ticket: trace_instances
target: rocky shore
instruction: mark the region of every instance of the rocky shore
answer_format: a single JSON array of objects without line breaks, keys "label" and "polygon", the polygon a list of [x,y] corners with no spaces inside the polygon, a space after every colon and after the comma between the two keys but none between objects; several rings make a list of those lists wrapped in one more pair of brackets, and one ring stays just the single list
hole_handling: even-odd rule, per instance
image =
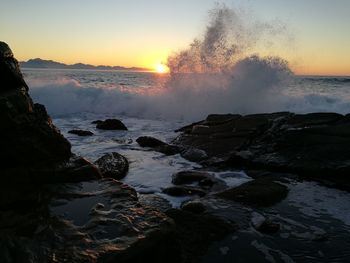
[{"label": "rocky shore", "polygon": [[[165,142],[147,135],[117,142],[127,144],[134,140],[143,149],[156,152],[164,156],[180,156],[197,164],[199,168],[179,171],[173,174],[163,175],[171,177],[171,186],[163,189],[161,194],[139,192],[121,181],[128,176],[130,161],[118,152],[110,151],[91,162],[72,153],[70,143],[53,124],[43,105],[33,103],[17,62],[7,44],[0,42],[0,120],[2,124],[0,131],[0,176],[2,181],[0,189],[0,262],[177,262],[277,262],[328,262],[332,261],[345,262],[350,260],[349,239],[350,227],[337,220],[325,216],[306,219],[295,204],[298,198],[325,191],[330,197],[330,188],[350,190],[350,181],[347,177],[350,170],[350,116],[333,113],[296,114],[287,112],[249,115],[244,116],[235,114],[209,115],[206,119],[178,129],[178,136],[172,142]],[[92,122],[97,128],[93,131],[77,129],[66,131],[73,136],[94,137],[97,130],[112,131],[121,130],[127,132],[129,127],[116,118]],[[229,185],[213,172],[244,171],[247,175],[243,183]],[[184,198],[180,208],[174,208],[162,195]],[[313,209],[304,199],[300,208]],[[341,192],[341,196],[347,196],[348,192]],[[316,180],[321,186],[311,181]]]},{"label": "rocky shore", "polygon": [[[174,223],[169,217],[155,208],[143,205],[139,202],[135,190],[113,179],[107,179],[110,175],[109,170],[113,165],[113,157],[121,168],[113,176],[127,173],[127,164],[124,159],[116,155],[100,160],[96,163],[101,169],[84,159],[72,154],[70,144],[53,124],[43,105],[33,103],[28,93],[28,87],[24,81],[17,62],[7,44],[0,41],[0,121],[2,125],[0,131],[0,173],[1,177],[0,220],[0,262],[137,262],[148,259],[160,262],[161,255],[169,250],[164,244],[168,244],[169,235],[173,235]],[[78,213],[64,217],[65,209],[70,207]],[[163,252],[154,255],[151,251],[153,247],[164,247]]]},{"label": "rocky shore", "polygon": [[209,166],[243,168],[249,170],[256,170],[286,173],[293,173],[306,178],[327,181],[337,187],[349,189],[350,183],[348,176],[350,169],[350,152],[349,148],[350,142],[350,115],[343,115],[335,113],[322,113],[296,114],[288,112],[279,112],[268,114],[258,114],[242,116],[229,114],[225,115],[210,115],[204,120],[182,128],[178,130],[181,134],[173,143],[187,149],[198,149],[206,152],[207,158],[203,159],[202,163]]}]

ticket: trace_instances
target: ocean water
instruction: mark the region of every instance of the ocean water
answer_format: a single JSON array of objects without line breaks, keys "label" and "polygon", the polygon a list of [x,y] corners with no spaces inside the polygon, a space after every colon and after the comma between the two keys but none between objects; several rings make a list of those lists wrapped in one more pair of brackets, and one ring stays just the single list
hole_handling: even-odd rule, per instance
[{"label": "ocean water", "polygon": [[[170,75],[144,72],[83,71],[51,70],[24,70],[24,75],[34,101],[45,104],[55,124],[71,143],[73,152],[92,161],[109,152],[117,152],[127,157],[131,166],[128,173],[122,181],[134,187],[140,195],[154,194],[165,199],[174,207],[180,207],[182,203],[197,197],[171,197],[161,192],[165,188],[171,186],[172,174],[183,170],[204,169],[200,165],[185,160],[180,155],[168,156],[139,146],[135,140],[140,136],[152,136],[170,143],[177,135],[174,130],[191,122],[205,118],[208,113],[255,113],[257,100],[244,96],[254,96],[256,91],[260,105],[258,112],[277,110],[289,110],[298,112],[333,111],[345,114],[350,112],[350,77],[294,77],[282,82],[285,86],[272,86],[270,81],[251,82],[250,78],[245,79],[248,90],[231,92],[225,89],[238,89],[233,80],[217,87],[218,76],[202,76],[181,75],[171,79]],[[329,188],[310,182],[289,182],[290,193],[286,199],[274,207],[257,211],[282,224],[279,234],[272,237],[260,234],[252,228],[231,234],[224,240],[214,243],[209,249],[202,262],[229,262],[246,260],[256,262],[343,262],[350,260],[349,242],[350,222],[349,195],[345,192]],[[215,171],[205,170],[232,188],[253,179],[240,170]],[[108,118],[118,118],[128,127],[129,131],[104,131],[95,129],[91,121]],[[93,131],[94,137],[80,137],[67,132],[72,129],[81,129]],[[217,97],[207,98],[213,92],[208,83],[219,89]],[[269,97],[276,90],[275,99],[260,95],[266,86]],[[320,235],[328,238],[326,242],[311,241]],[[180,91],[176,91],[175,83],[182,85],[188,81],[191,85],[179,87]],[[219,204],[227,213],[229,208]],[[238,88],[245,87],[240,80]],[[272,101],[278,104],[271,109]],[[245,95],[236,99],[237,94]],[[196,107],[193,111],[188,107]]]},{"label": "ocean water", "polygon": [[[30,93],[35,101],[44,104],[55,123],[72,144],[73,152],[94,161],[107,152],[116,151],[126,156],[130,162],[130,172],[123,180],[134,187],[141,193],[155,193],[164,196],[176,206],[180,205],[183,200],[169,197],[162,194],[162,189],[171,186],[171,178],[172,174],[182,170],[201,169],[200,165],[184,160],[180,155],[168,156],[142,148],[136,143],[136,139],[141,136],[152,136],[170,143],[177,135],[174,130],[187,124],[192,121],[197,121],[205,118],[208,113],[236,113],[234,104],[232,110],[226,110],[236,101],[247,101],[238,113],[256,113],[251,110],[246,110],[252,101],[246,97],[234,98],[225,105],[226,97],[233,95],[228,91],[218,90],[219,94],[223,96],[222,101],[213,107],[207,100],[203,100],[207,91],[207,81],[202,89],[195,92],[188,91],[188,95],[184,97],[183,90],[179,93],[168,87],[174,82],[168,74],[161,74],[146,72],[100,71],[64,70],[24,70],[24,76],[30,88]],[[295,77],[289,80],[288,86],[278,88],[284,92],[276,95],[283,102],[298,101],[297,108],[291,109],[299,112],[308,112],[317,110],[347,113],[347,108],[350,104],[350,77]],[[117,118],[123,120],[129,131],[103,131],[95,129],[95,125],[91,124],[95,119]],[[236,186],[251,179],[241,171],[227,171],[220,173],[208,171],[231,186]],[[91,131],[96,135],[89,137],[80,137],[67,133],[72,129],[82,129]],[[189,111],[189,117],[184,110],[191,99],[193,107],[201,106],[193,111]],[[277,104],[282,107],[274,110],[289,110],[288,104]],[[191,80],[190,76],[186,75],[184,80]],[[228,86],[227,90],[237,88]],[[180,76],[182,85],[184,76]],[[258,83],[259,88],[264,83]],[[259,101],[265,98],[259,96]],[[193,88],[198,89],[198,85]],[[271,89],[266,92],[271,93]],[[260,112],[264,112],[263,107]]]}]

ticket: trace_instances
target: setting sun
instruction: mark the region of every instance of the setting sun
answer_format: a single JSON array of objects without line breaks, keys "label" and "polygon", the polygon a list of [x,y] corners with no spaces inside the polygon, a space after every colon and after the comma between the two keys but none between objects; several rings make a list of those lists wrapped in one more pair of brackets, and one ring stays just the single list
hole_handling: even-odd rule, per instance
[{"label": "setting sun", "polygon": [[155,71],[158,73],[164,73],[168,72],[168,67],[165,65],[161,63],[157,64],[155,67]]}]

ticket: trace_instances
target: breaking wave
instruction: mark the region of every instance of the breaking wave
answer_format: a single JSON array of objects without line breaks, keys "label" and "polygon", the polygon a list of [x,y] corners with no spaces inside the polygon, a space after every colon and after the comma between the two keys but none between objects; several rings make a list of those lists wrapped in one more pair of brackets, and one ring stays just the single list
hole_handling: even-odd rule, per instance
[{"label": "breaking wave", "polygon": [[[74,80],[66,77],[50,80],[27,79],[31,88],[31,94],[35,100],[46,105],[51,115],[87,112],[158,118],[200,119],[211,113],[239,113],[243,114],[286,110],[300,112],[325,111],[333,111],[345,113],[350,110],[350,100],[344,85],[349,86],[349,78],[341,78],[342,87],[333,93],[331,80],[314,79],[301,79],[295,77],[289,67],[288,62],[279,57],[258,55],[261,47],[272,46],[271,39],[278,38],[285,33],[285,27],[279,23],[274,24],[247,19],[239,13],[223,5],[219,5],[210,12],[209,22],[203,35],[192,42],[187,49],[176,52],[168,57],[169,77],[160,87],[156,85],[150,88],[127,87],[116,85],[101,87],[100,83],[87,84],[78,78]],[[321,85],[331,86],[328,91],[316,89]],[[323,83],[315,83],[316,80]]]}]

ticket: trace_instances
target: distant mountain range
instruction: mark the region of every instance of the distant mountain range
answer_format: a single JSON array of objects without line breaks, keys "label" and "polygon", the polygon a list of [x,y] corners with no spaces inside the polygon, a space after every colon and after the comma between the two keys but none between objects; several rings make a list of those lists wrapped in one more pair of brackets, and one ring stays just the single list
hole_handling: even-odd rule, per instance
[{"label": "distant mountain range", "polygon": [[111,66],[106,66],[102,65],[96,66],[88,64],[79,63],[73,64],[66,64],[58,62],[51,60],[45,60],[38,58],[34,58],[36,59],[31,59],[27,61],[25,61],[19,62],[21,67],[24,68],[34,68],[55,69],[80,69],[101,70],[117,70],[138,71],[150,71],[150,69],[137,67],[133,67]]}]

